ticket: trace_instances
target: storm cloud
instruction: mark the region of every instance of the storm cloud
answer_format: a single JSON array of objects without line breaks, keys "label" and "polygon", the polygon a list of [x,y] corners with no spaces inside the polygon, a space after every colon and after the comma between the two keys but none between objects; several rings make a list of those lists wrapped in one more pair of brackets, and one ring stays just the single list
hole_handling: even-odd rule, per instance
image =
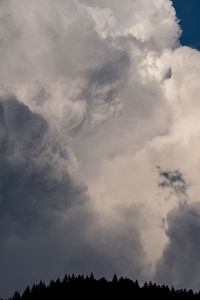
[{"label": "storm cloud", "polygon": [[183,205],[178,207],[170,212],[167,218],[168,228],[166,231],[169,241],[164,251],[163,255],[158,264],[155,276],[157,282],[176,286],[178,288],[192,288],[195,290],[199,290],[199,280],[200,262],[199,258],[200,240],[200,224],[199,220],[200,214],[200,203],[198,202],[196,203]]},{"label": "storm cloud", "polygon": [[[168,0],[125,0],[122,5],[121,0],[42,1],[9,0],[0,2],[0,212],[0,284],[1,296],[7,295],[16,289],[22,289],[29,283],[40,279],[47,280],[69,273],[93,273],[98,276],[111,276],[115,273],[141,280],[153,278],[164,280],[169,273],[165,265],[180,249],[176,224],[182,224],[181,237],[188,239],[190,229],[192,241],[188,245],[188,255],[197,250],[199,243],[192,239],[196,236],[198,205],[194,204],[200,191],[198,163],[200,159],[199,145],[200,129],[199,115],[200,109],[199,96],[200,55],[198,51],[180,45],[179,40],[181,32],[172,2]],[[184,278],[169,275],[177,286],[186,283]],[[161,223],[165,218],[168,223],[168,229]],[[155,165],[167,167],[156,170]],[[197,283],[196,279],[191,284],[194,288]],[[185,258],[179,261],[187,265]],[[168,254],[173,247],[173,256]],[[186,178],[192,179],[191,186]],[[177,275],[180,269],[177,262]]]},{"label": "storm cloud", "polygon": [[[40,115],[32,112],[27,106],[21,103],[15,97],[0,100],[0,113],[1,117],[0,134],[1,151],[0,162],[1,167],[0,176],[0,200],[1,206],[0,217],[1,263],[2,269],[7,271],[1,273],[0,278],[2,284],[1,293],[3,294],[18,288],[24,288],[26,284],[30,284],[41,278],[50,280],[52,276],[60,276],[68,272],[89,274],[92,270],[98,275],[106,275],[111,277],[114,272],[129,274],[134,273],[137,277],[141,277],[143,266],[143,253],[140,233],[136,223],[120,221],[105,231],[95,220],[99,216],[90,208],[91,204],[86,186],[74,179],[67,169],[69,157],[67,150],[57,143],[51,134],[47,121]],[[130,260],[134,262],[134,266],[127,270],[126,266]],[[127,247],[123,248],[126,243]]]},{"label": "storm cloud", "polygon": [[[1,169],[0,174],[1,222],[4,227],[4,221],[9,222],[6,227],[18,235],[30,234],[30,232],[39,230],[47,225],[49,216],[56,214],[56,211],[60,211],[73,205],[77,205],[87,200],[84,186],[76,186],[66,169],[59,170],[60,164],[66,165],[68,158],[67,151],[60,148],[50,136],[48,124],[43,117],[30,111],[28,107],[21,103],[14,97],[9,99],[1,99],[0,106],[0,111],[1,123],[0,127],[1,143],[1,150],[0,161]],[[7,235],[8,231],[4,232],[5,228],[3,230],[1,225],[1,232]]]}]

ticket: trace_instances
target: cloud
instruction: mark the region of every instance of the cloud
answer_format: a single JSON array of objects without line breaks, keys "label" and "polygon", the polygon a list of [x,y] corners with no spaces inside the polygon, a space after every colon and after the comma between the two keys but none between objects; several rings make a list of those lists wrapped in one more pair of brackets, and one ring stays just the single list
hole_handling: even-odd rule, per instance
[{"label": "cloud", "polygon": [[178,170],[168,171],[170,170],[163,170],[159,165],[157,168],[159,172],[160,180],[158,186],[162,188],[167,188],[173,191],[177,196],[181,204],[182,200],[183,202],[187,201],[188,198],[187,191],[189,185],[186,181],[182,173]]},{"label": "cloud", "polygon": [[[17,288],[18,283],[20,288],[24,285],[25,279],[29,281],[33,277],[36,281],[36,277],[44,274],[50,263],[51,251],[49,251],[49,256],[45,257],[45,252],[47,252],[49,243],[51,244],[52,252],[56,251],[57,245],[53,245],[55,241],[54,234],[58,234],[58,229],[56,229],[60,220],[68,215],[68,211],[74,207],[82,207],[89,199],[84,185],[76,183],[67,170],[68,160],[69,158],[66,149],[61,149],[61,146],[52,138],[47,121],[41,116],[33,112],[25,105],[21,103],[14,97],[0,100],[0,113],[1,117],[0,130],[0,143],[1,147],[0,160],[0,204],[1,208],[0,217],[1,262],[4,270],[0,275],[2,284],[1,293],[4,293],[11,289]],[[38,265],[43,260],[43,272]],[[19,269],[21,274],[17,280]],[[28,268],[30,272],[30,276],[28,276]],[[62,239],[65,236],[63,231]]]},{"label": "cloud", "polygon": [[32,112],[28,107],[21,103],[15,98],[1,99],[0,106],[1,122],[0,126],[1,138],[1,152],[0,156],[1,166],[0,176],[1,220],[4,224],[4,219],[10,222],[11,229],[18,235],[29,234],[33,231],[38,231],[42,224],[42,228],[48,220],[48,217],[65,208],[75,205],[87,200],[84,186],[76,186],[69,174],[66,167],[61,169],[60,165],[67,166],[68,156],[66,150],[62,151],[51,137],[49,131],[49,126],[45,119],[39,115]]},{"label": "cloud", "polygon": [[[170,236],[166,236],[162,221],[177,205],[177,194],[194,200],[199,193],[199,184],[188,185],[186,178],[198,179],[199,145],[199,105],[198,101],[199,87],[199,52],[179,45],[180,32],[172,2],[167,0],[126,0],[122,5],[120,1],[89,0],[75,1],[41,1],[9,0],[0,2],[0,96],[0,183],[1,227],[0,232],[2,243],[0,259],[6,272],[0,275],[5,294],[11,289],[23,287],[27,281],[36,280],[40,277],[48,279],[67,272],[93,272],[97,274],[110,276],[115,272],[140,279],[152,276],[158,258],[162,256],[162,252]],[[165,170],[160,169],[160,186],[171,188],[170,201],[167,201],[162,189],[158,189],[158,176],[154,165],[167,166]]]},{"label": "cloud", "polygon": [[160,153],[162,152],[164,157],[170,157],[170,163],[168,159],[168,165],[174,165],[179,169],[181,165],[181,171],[191,179],[192,184],[187,187],[187,195],[191,203],[183,204],[175,208],[171,208],[167,218],[168,228],[166,232],[168,241],[163,254],[157,266],[156,277],[158,281],[164,281],[179,287],[185,287],[199,289],[199,264],[197,254],[199,251],[199,235],[198,231],[199,225],[199,171],[198,167],[199,161],[199,117],[199,103],[198,99],[199,89],[198,79],[199,73],[199,63],[200,59],[199,52],[188,47],[182,47],[171,53],[166,53],[162,59],[163,66],[171,64],[172,70],[172,77],[165,81],[164,87],[166,98],[169,102],[172,110],[173,120],[169,133],[156,141],[157,148]]},{"label": "cloud", "polygon": [[[159,5],[155,0],[150,5],[144,2],[127,0],[125,5],[121,8],[120,1],[111,1],[107,3],[99,1],[60,1],[56,3],[44,1],[41,5],[40,0],[33,3],[20,0],[21,10],[17,10],[18,4],[17,0],[10,0],[1,4],[1,57],[2,75],[0,73],[1,93],[13,93],[22,101],[27,104],[35,111],[43,115],[46,119],[51,120],[50,125],[65,131],[69,129],[76,133],[86,127],[90,129],[95,127],[112,116],[120,114],[123,101],[121,92],[130,77],[129,72],[132,68],[137,75],[140,63],[149,51],[161,53],[165,48],[176,46],[179,34],[179,29],[175,19],[175,12],[170,2],[166,0],[162,0]],[[159,31],[157,26],[159,22],[161,24]]]},{"label": "cloud", "polygon": [[155,278],[157,282],[161,282],[166,284],[173,285],[178,288],[191,288],[195,290],[199,290],[199,260],[200,238],[199,233],[200,225],[199,221],[200,207],[199,202],[195,202],[197,203],[182,205],[175,209],[170,212],[167,219],[168,227],[166,233],[169,239],[169,243],[167,244],[162,257],[158,263]]},{"label": "cloud", "polygon": [[[41,115],[32,112],[29,108],[14,97],[9,97],[0,101],[0,143],[1,147],[0,162],[0,200],[1,210],[0,215],[1,265],[4,272],[0,273],[1,289],[2,295],[6,295],[15,289],[24,288],[26,284],[30,284],[41,278],[48,280],[56,276],[61,276],[68,272],[90,274],[91,270],[98,276],[111,276],[116,272],[120,274],[133,274],[140,279],[144,268],[144,256],[140,234],[136,221],[127,223],[125,214],[118,220],[113,220],[109,228],[105,228],[98,220],[99,216],[93,208],[85,185],[80,183],[72,176],[68,170],[70,155],[53,137],[47,122]],[[129,261],[133,261],[133,266],[127,267]]]}]

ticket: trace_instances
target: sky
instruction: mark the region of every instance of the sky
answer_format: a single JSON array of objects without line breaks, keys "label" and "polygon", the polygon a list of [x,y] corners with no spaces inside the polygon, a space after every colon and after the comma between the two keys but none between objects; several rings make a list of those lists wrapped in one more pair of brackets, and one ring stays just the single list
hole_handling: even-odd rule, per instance
[{"label": "sky", "polygon": [[[96,277],[104,276],[109,279],[115,273],[119,276],[125,276],[141,281],[150,280],[183,288],[199,289],[200,259],[200,182],[199,175],[200,153],[200,108],[199,95],[200,57],[198,37],[193,28],[195,18],[188,17],[189,10],[175,0],[177,15],[171,0],[114,0],[33,0],[7,0],[0,3],[0,205],[0,297],[10,296],[16,289],[21,291],[29,284],[42,280],[49,281],[65,274],[89,274],[93,272]],[[197,12],[195,5],[197,1],[192,0],[189,5]]]},{"label": "sky", "polygon": [[199,32],[200,22],[199,14],[200,6],[200,2],[197,0],[187,1],[177,0],[173,0],[173,4],[176,10],[176,14],[179,20],[180,20],[180,24],[183,32],[181,38],[180,37],[181,43],[182,45],[186,45],[196,49],[200,50]]}]

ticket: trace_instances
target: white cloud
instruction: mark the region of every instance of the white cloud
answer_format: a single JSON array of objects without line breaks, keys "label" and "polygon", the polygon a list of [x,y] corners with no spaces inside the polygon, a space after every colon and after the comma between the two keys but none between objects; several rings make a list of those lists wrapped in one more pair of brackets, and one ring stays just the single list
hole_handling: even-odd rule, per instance
[{"label": "white cloud", "polygon": [[[150,276],[146,269],[152,264],[149,271],[153,272],[156,260],[161,256],[168,237],[165,233],[165,220],[170,210],[177,206],[176,196],[162,193],[158,188],[158,175],[156,165],[170,169],[181,169],[186,176],[196,180],[187,193],[192,199],[197,200],[199,190],[198,186],[199,140],[200,125],[199,118],[199,52],[186,47],[178,47],[180,31],[171,1],[165,0],[120,0],[47,1],[8,0],[0,2],[0,92],[2,96],[13,94],[34,112],[38,113],[48,122],[50,134],[61,149],[66,149],[68,156],[66,166],[58,156],[53,162],[58,176],[67,170],[76,180],[80,179],[87,184],[91,202],[89,224],[84,220],[85,214],[77,213],[77,218],[84,227],[84,238],[78,234],[75,243],[82,246],[86,254],[89,248],[93,256],[92,267],[99,268],[106,273],[108,264],[111,270],[142,278]],[[67,258],[71,270],[85,271],[87,269],[82,259],[79,265]],[[123,257],[122,263],[117,266],[118,257]],[[111,252],[116,244],[116,253]],[[76,233],[81,229],[77,224]],[[101,238],[97,242],[98,233]],[[148,264],[144,257],[145,251]],[[66,229],[69,236],[71,231]]]}]

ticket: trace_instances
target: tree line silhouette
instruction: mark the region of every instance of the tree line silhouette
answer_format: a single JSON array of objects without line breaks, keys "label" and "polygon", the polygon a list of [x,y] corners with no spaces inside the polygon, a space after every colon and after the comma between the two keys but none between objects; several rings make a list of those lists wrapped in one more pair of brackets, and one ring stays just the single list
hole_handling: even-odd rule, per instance
[{"label": "tree line silhouette", "polygon": [[191,290],[182,289],[176,290],[172,287],[170,288],[165,285],[158,285],[150,281],[149,283],[145,282],[144,285],[140,286],[137,280],[133,281],[127,278],[120,277],[119,280],[115,274],[111,281],[106,280],[105,278],[95,279],[91,272],[91,275],[86,277],[79,275],[78,276],[72,275],[66,275],[61,281],[59,278],[55,281],[52,280],[48,285],[41,281],[37,284],[34,284],[30,289],[29,285],[22,294],[16,291],[13,296],[8,300],[35,300],[46,299],[50,300],[52,299],[56,300],[79,299],[115,299],[116,297],[120,299],[170,299],[200,299],[200,292],[195,293]]}]

